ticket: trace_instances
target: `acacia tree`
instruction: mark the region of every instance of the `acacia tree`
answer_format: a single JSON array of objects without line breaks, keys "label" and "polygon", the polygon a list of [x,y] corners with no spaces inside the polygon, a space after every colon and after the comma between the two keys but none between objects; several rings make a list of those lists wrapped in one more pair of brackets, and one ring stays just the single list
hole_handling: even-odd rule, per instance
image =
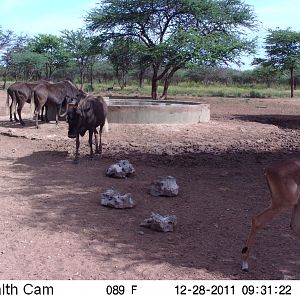
[{"label": "acacia tree", "polygon": [[44,55],[27,50],[23,50],[25,51],[15,52],[17,53],[12,53],[11,58],[11,65],[16,69],[18,69],[18,72],[15,72],[21,75],[23,80],[33,80],[33,79],[37,80],[41,77],[40,74],[42,69],[46,63],[48,58],[44,56]]},{"label": "acacia tree", "polygon": [[56,69],[66,64],[69,58],[68,57],[61,38],[55,35],[49,34],[39,34],[30,42],[29,47],[31,51],[41,54],[47,57],[47,61],[45,65],[45,70],[46,78],[51,79],[53,74]]},{"label": "acacia tree", "polygon": [[[91,70],[94,63],[95,63],[95,59],[92,58],[96,55],[100,53],[101,48],[95,45],[92,37],[83,29],[80,29],[76,31],[70,30],[66,30],[62,31],[62,38],[66,48],[70,54],[70,57],[75,60],[79,68],[80,76],[81,90],[83,86],[84,76],[84,70],[89,66]],[[92,86],[92,81],[91,84]]]},{"label": "acacia tree", "polygon": [[267,57],[265,59],[257,58],[254,60],[253,64],[257,64],[266,67],[270,67],[277,70],[289,70],[290,74],[290,85],[291,97],[295,96],[294,95],[295,77],[295,71],[300,62],[300,32],[293,31],[289,28],[282,30],[277,28],[275,31],[270,29],[265,41],[265,49]]},{"label": "acacia tree", "polygon": [[115,73],[122,90],[127,84],[128,71],[132,68],[137,58],[136,53],[136,44],[131,38],[123,37],[119,37],[115,39],[112,43],[107,50],[107,56],[114,68]]},{"label": "acacia tree", "polygon": [[1,27],[1,25],[0,28],[0,51],[10,44],[12,40],[13,36],[12,30],[11,32],[10,30],[4,31]]},{"label": "acacia tree", "polygon": [[175,72],[184,67],[190,62],[197,62],[206,63],[210,61],[214,63],[221,62],[237,62],[242,51],[253,51],[253,42],[242,37],[245,28],[253,29],[256,24],[255,16],[250,6],[245,4],[240,0],[208,0],[204,1],[192,0],[111,0],[100,3],[100,7],[92,9],[86,19],[88,29],[98,32],[101,40],[113,39],[122,36],[130,37],[143,42],[151,59],[152,71],[152,98],[157,99],[158,81],[164,79],[165,85],[163,97],[166,95],[169,83]]}]

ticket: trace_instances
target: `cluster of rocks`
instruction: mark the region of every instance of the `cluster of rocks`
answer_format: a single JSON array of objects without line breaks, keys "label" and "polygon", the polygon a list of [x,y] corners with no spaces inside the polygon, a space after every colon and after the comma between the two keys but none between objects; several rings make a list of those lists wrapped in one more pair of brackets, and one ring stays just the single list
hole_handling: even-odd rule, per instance
[{"label": "cluster of rocks", "polygon": [[[130,193],[122,194],[114,189],[109,189],[101,194],[101,205],[113,208],[122,209],[129,208],[133,208],[136,204]],[[173,197],[178,195],[179,188],[174,177],[170,176],[160,176],[153,181],[150,187],[149,192],[152,196],[158,197],[162,196],[169,197]],[[141,226],[149,228],[156,231],[167,232],[173,231],[177,221],[176,215],[169,215],[163,216],[159,214],[152,212],[150,217],[144,220],[140,225]],[[110,166],[107,170],[106,175],[110,177],[117,178],[122,178],[124,179],[131,176],[135,175],[135,170],[131,163],[127,160],[120,160],[120,161]]]}]

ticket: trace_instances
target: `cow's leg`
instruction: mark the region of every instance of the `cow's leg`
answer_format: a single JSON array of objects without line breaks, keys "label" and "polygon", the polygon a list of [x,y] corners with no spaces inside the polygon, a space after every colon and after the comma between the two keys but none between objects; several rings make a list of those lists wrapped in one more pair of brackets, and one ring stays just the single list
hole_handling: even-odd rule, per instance
[{"label": "cow's leg", "polygon": [[12,114],[12,110],[13,102],[12,102],[9,107],[10,119],[11,123],[13,121]]},{"label": "cow's leg", "polygon": [[42,122],[46,121],[44,122],[49,122],[47,115],[47,105],[43,105],[42,109],[41,110],[41,115],[40,113],[39,118]]},{"label": "cow's leg", "polygon": [[45,99],[41,99],[41,97],[34,92],[34,98],[35,110],[34,112],[36,124],[36,128],[38,129],[39,128],[38,121],[38,115],[39,115],[41,111],[43,106],[46,104],[46,100]]},{"label": "cow's leg", "polygon": [[17,111],[19,118],[20,123],[23,127],[25,124],[23,120],[22,121],[21,112],[23,107],[25,103],[26,102],[22,101],[22,99],[19,99],[18,104]]},{"label": "cow's leg", "polygon": [[41,111],[42,105],[38,104],[37,105],[35,109],[34,115],[35,115],[36,126],[37,130],[39,128],[39,124],[38,123],[39,119],[38,117]]},{"label": "cow's leg", "polygon": [[60,110],[60,106],[58,105],[56,109],[56,129],[58,126],[58,118]]},{"label": "cow's leg", "polygon": [[96,154],[100,154],[99,148],[98,137],[98,133],[96,129],[94,133],[95,137],[95,145],[96,149],[95,152]]},{"label": "cow's leg", "polygon": [[12,122],[12,113],[14,117],[14,119],[15,122],[19,122],[19,120],[16,115],[17,99],[16,101],[17,97],[16,92],[15,92],[12,98],[12,102],[10,108],[10,118]]},{"label": "cow's leg", "polygon": [[49,123],[48,114],[48,105],[46,104],[43,106],[44,110],[44,118],[46,123]]},{"label": "cow's leg", "polygon": [[38,121],[38,117],[40,109],[41,108],[37,107],[36,106],[34,114],[35,116],[36,128],[38,129],[39,128]]},{"label": "cow's leg", "polygon": [[99,133],[99,153],[102,154],[102,128],[100,128]]},{"label": "cow's leg", "polygon": [[80,143],[79,138],[79,134],[77,134],[76,137],[76,151],[75,156],[74,163],[78,163],[78,155]]},{"label": "cow's leg", "polygon": [[14,119],[17,123],[18,120],[16,120],[16,114],[14,109],[14,113],[13,114],[13,109],[14,101],[12,98],[12,102],[9,107],[10,116],[10,120],[12,123],[13,120],[12,115],[14,114]]},{"label": "cow's leg", "polygon": [[38,115],[39,121],[40,119],[43,123],[44,119],[45,121],[44,116],[45,106],[43,106],[41,110],[41,114]]},{"label": "cow's leg", "polygon": [[93,136],[94,132],[93,130],[89,130],[89,138],[90,154],[90,159],[92,160],[94,159],[93,146],[92,147],[93,141]]}]

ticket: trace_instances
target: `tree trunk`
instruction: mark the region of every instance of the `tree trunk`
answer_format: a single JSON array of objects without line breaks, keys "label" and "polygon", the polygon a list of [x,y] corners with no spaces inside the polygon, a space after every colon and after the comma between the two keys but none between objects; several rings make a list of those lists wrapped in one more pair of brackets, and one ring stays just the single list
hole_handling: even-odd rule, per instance
[{"label": "tree trunk", "polygon": [[90,70],[90,80],[91,90],[93,91],[94,90],[93,85],[93,63],[91,63]]},{"label": "tree trunk", "polygon": [[140,69],[139,76],[139,88],[142,88],[144,84],[144,78],[145,70],[144,69]]},{"label": "tree trunk", "polygon": [[83,87],[83,70],[84,69],[80,68],[80,88],[82,91]]},{"label": "tree trunk", "polygon": [[124,70],[122,70],[121,73],[121,89],[123,90],[127,85],[127,72]]},{"label": "tree trunk", "polygon": [[170,82],[171,77],[170,79],[169,76],[166,76],[165,80],[164,81],[164,86],[162,96],[161,94],[161,99],[163,99],[167,100],[168,94],[168,90]]},{"label": "tree trunk", "polygon": [[176,71],[180,69],[180,67],[174,67],[168,75],[167,73],[164,81],[164,87],[163,92],[161,98],[162,99],[167,99],[168,95],[168,90],[170,83],[170,82],[174,75]]},{"label": "tree trunk", "polygon": [[153,66],[153,70],[152,83],[152,87],[151,96],[153,100],[156,100],[157,98],[158,80],[157,78],[158,76],[158,67]]},{"label": "tree trunk", "polygon": [[290,72],[290,80],[291,94],[291,98],[295,97],[294,96],[294,67],[291,67]]}]

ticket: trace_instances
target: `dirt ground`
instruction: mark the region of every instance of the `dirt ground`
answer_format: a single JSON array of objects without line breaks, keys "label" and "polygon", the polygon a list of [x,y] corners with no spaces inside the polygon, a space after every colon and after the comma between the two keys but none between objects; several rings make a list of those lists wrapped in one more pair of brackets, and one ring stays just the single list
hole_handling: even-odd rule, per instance
[{"label": "dirt ground", "polygon": [[[263,168],[271,163],[282,159],[299,155],[300,145],[300,99],[279,99],[275,100],[207,98],[199,100],[211,104],[211,122],[207,124],[185,125],[134,125],[110,124],[110,131],[103,135],[103,155],[92,162],[88,158],[87,136],[81,141],[79,165],[73,164],[75,141],[67,138],[67,124],[61,121],[57,130],[54,123],[42,124],[38,131],[26,116],[29,111],[29,105],[25,111],[25,127],[9,122],[5,109],[5,92],[0,90],[0,191],[1,195],[0,228],[0,279],[222,279],[300,279],[300,242],[289,229],[290,212],[281,215],[259,232],[250,259],[250,272],[241,272],[241,250],[250,228],[251,217],[268,206],[270,197],[263,174]],[[131,193],[137,204],[135,208],[124,210],[109,209],[100,205],[100,194],[108,188]],[[138,226],[152,212],[177,215],[178,223],[173,233],[159,233]],[[175,177],[179,186],[179,194],[176,198],[153,197],[147,192],[151,183],[158,175],[171,175]],[[136,176],[125,180],[105,177],[106,168],[120,159],[129,159],[136,169]]]}]

